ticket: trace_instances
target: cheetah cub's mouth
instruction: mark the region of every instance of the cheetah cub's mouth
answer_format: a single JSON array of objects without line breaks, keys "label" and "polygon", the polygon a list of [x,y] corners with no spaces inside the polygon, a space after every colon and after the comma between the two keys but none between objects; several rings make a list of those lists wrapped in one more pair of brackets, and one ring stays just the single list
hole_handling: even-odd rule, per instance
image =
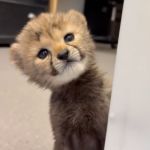
[{"label": "cheetah cub's mouth", "polygon": [[56,75],[61,74],[62,74],[66,71],[78,71],[78,67],[81,67],[80,64],[81,66],[85,57],[80,51],[79,49],[72,46],[71,46],[67,49],[65,49],[58,54],[57,56],[57,60],[53,61],[53,66],[57,73],[56,74]]},{"label": "cheetah cub's mouth", "polygon": [[56,73],[53,77],[54,82],[56,83],[67,82],[71,81],[71,80],[75,79],[79,76],[85,71],[86,65],[86,60],[87,62],[85,55],[82,54],[79,48],[71,46],[68,46],[68,49],[65,49],[58,54],[56,59],[53,62],[53,66],[56,72]]}]

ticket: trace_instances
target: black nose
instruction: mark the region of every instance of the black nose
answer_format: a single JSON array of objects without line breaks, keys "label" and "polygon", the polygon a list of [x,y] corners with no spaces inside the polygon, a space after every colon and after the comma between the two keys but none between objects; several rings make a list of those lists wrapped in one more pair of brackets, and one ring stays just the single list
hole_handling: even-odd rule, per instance
[{"label": "black nose", "polygon": [[69,51],[66,49],[62,50],[59,54],[58,52],[57,58],[61,60],[67,60],[68,59]]}]

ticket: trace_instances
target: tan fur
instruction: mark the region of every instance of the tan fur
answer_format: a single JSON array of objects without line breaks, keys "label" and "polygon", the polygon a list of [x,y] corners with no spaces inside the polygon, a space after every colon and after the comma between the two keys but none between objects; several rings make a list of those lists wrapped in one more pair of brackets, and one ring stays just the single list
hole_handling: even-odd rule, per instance
[{"label": "tan fur", "polygon": [[[51,81],[51,74],[55,68],[55,66],[51,66],[50,64],[60,63],[59,62],[59,61],[56,57],[59,52],[66,48],[69,49],[70,53],[74,53],[76,51],[74,47],[78,47],[80,49],[81,55],[85,55],[87,53],[86,57],[88,60],[88,55],[90,55],[91,51],[94,47],[93,43],[91,42],[91,38],[90,38],[85,19],[81,14],[75,11],[72,10],[66,13],[59,13],[54,15],[46,13],[43,13],[37,17],[27,23],[27,24],[23,29],[19,35],[17,36],[16,41],[11,47],[10,54],[11,52],[11,58],[15,63],[24,73],[28,75],[30,80],[34,81],[44,87],[49,88],[52,86],[56,86],[57,85],[52,85]],[[47,48],[50,50],[51,54],[46,59],[42,60],[41,60],[37,57],[38,51],[39,53],[40,48]],[[74,40],[68,44],[65,43],[63,37],[68,33],[73,33],[75,36],[75,40]],[[85,65],[87,61],[85,61],[84,63]],[[90,51],[89,53],[89,49],[90,47]],[[53,81],[53,76],[52,79]],[[48,80],[46,79],[49,78]]]}]

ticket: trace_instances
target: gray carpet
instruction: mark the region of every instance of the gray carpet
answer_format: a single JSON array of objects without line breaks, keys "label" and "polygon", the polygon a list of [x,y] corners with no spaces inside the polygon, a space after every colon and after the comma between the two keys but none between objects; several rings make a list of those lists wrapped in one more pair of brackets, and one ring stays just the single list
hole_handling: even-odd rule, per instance
[{"label": "gray carpet", "polygon": [[[29,84],[26,80],[27,78],[15,68],[15,66],[10,63],[9,59],[8,48],[0,48],[0,150],[52,150],[53,144],[53,138],[52,136],[48,113],[49,111],[49,101],[50,91],[46,90],[42,90],[33,84]],[[113,76],[115,57],[116,51],[111,49],[107,46],[98,44],[97,47],[96,57],[99,66],[111,77]]]}]

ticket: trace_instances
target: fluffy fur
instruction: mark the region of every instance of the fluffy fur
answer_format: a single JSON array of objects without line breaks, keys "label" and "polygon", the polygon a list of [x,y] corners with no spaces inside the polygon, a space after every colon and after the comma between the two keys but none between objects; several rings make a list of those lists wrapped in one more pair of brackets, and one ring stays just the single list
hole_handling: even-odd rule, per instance
[{"label": "fluffy fur", "polygon": [[[66,13],[62,13],[52,14],[44,13],[28,22],[16,39],[16,42],[11,47],[10,51],[12,59],[17,66],[28,76],[30,81],[34,82],[41,86],[52,90],[51,105],[50,115],[55,141],[54,150],[104,150],[104,145],[107,122],[109,103],[108,96],[105,90],[105,85],[103,77],[101,73],[99,73],[95,62],[94,53],[95,47],[88,30],[86,21],[83,15],[73,10]],[[69,53],[68,59],[72,61],[66,61],[58,59],[58,55],[63,49],[67,49]],[[50,52],[43,60],[38,57],[39,50],[45,48]],[[73,41],[67,42],[64,40],[65,34],[72,33],[74,37]]]}]

